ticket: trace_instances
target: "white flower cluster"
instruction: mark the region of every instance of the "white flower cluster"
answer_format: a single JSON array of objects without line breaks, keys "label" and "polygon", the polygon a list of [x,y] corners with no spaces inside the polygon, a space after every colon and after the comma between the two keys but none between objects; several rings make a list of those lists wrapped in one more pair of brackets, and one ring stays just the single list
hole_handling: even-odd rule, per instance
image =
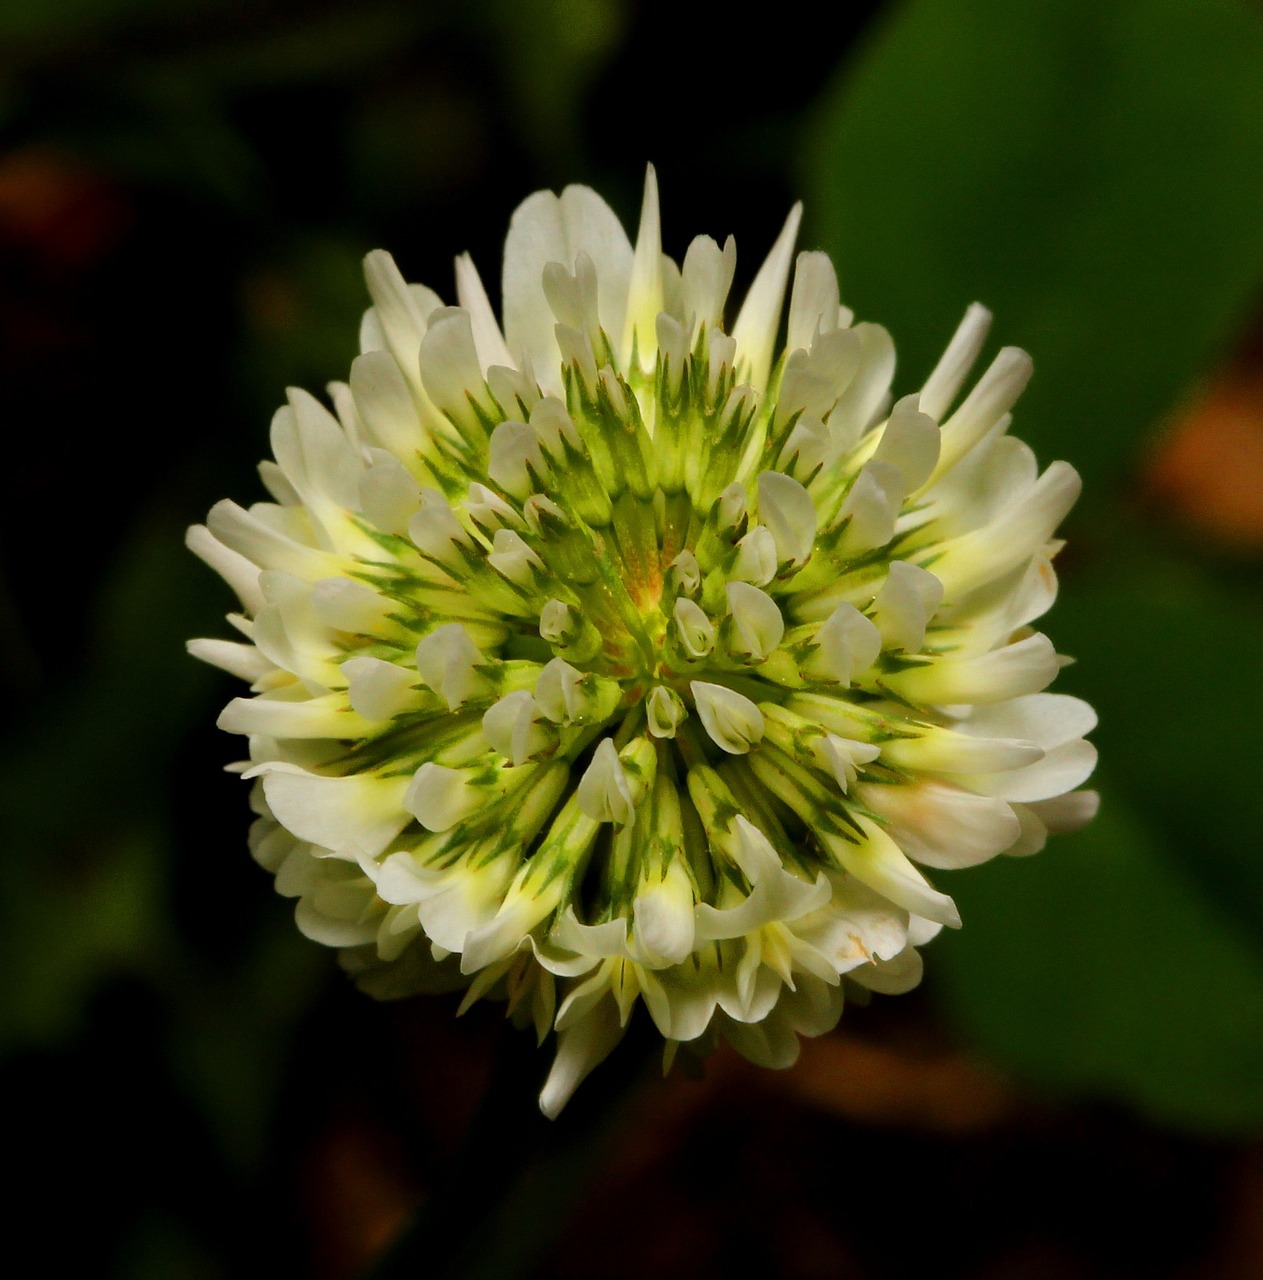
[{"label": "white flower cluster", "polygon": [[[736,247],[699,236],[678,265],[661,250],[656,182],[650,172],[635,246],[604,202],[585,187],[533,194],[513,215],[504,255],[502,328],[469,257],[456,259],[456,307],[402,278],[387,253],[368,255],[369,308],[348,383],[329,387],[332,411],[301,390],[275,415],[262,477],[274,500],[248,508],[221,501],[188,542],[238,593],[241,642],[194,640],[191,652],[251,683],[219,723],[249,737],[256,856],[296,904],[300,930],[337,949],[365,989],[381,997],[448,989],[507,999],[511,1014],[559,1040],[540,1106],[554,1115],[643,1004],[668,1046],[702,1051],[721,1035],[752,1060],[777,1067],[794,1061],[799,1039],[833,1027],[847,991],[902,992],[920,979],[918,946],[959,921],[953,901],[922,874],[1039,850],[1048,834],[1090,819],[1093,711],[1080,700],[1043,692],[1060,666],[1051,642],[1030,627],[1055,599],[1054,532],[1080,490],[1076,472],[1061,462],[1040,473],[1030,449],[1006,433],[1031,361],[1006,348],[961,398],[990,320],[973,305],[920,392],[891,403],[894,347],[883,327],[853,322],[824,253],[795,253],[796,208],[728,328],[724,323]],[[777,347],[792,269],[786,340]]]}]

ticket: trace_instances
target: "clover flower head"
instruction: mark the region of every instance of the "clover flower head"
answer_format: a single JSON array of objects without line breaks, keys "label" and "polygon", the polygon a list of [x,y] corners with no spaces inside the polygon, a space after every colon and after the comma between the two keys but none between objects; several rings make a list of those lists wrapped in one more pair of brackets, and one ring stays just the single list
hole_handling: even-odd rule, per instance
[{"label": "clover flower head", "polygon": [[789,1065],[803,1036],[832,1028],[848,994],[906,991],[920,979],[919,946],[959,920],[954,902],[923,873],[1038,851],[1048,834],[1090,819],[1093,711],[1079,699],[1043,692],[1060,667],[1053,645],[1030,625],[1054,602],[1055,530],[1079,494],[1078,474],[1061,461],[1040,473],[1031,450],[1006,432],[1032,363],[1006,347],[965,393],[991,317],[974,304],[919,392],[891,402],[895,349],[885,328],[852,321],[825,253],[795,253],[796,207],[729,324],[736,246],[698,236],[677,265],[661,248],[657,185],[650,169],[635,245],[601,197],[583,186],[533,194],[513,214],[504,251],[502,324],[468,255],[456,259],[456,307],[403,278],[386,252],[365,259],[370,299],[349,381],[329,387],[329,406],[296,389],[275,416],[262,477],[273,502],[216,505],[188,542],[238,593],[240,641],[194,640],[191,652],[251,683],[218,723],[249,738],[254,855],[296,905],[299,929],[336,949],[364,989],[383,998],[444,989],[507,1000],[510,1014],[558,1041],[540,1105],[552,1116],[619,1039],[639,1003],[673,1053],[705,1050],[721,1036],[758,1064]]}]

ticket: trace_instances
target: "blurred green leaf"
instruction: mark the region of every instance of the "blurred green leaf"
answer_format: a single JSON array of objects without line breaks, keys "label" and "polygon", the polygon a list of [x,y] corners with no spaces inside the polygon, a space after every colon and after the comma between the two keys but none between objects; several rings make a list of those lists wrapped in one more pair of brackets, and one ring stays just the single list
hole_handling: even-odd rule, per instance
[{"label": "blurred green leaf", "polygon": [[242,939],[242,962],[226,973],[201,973],[193,984],[178,974],[171,993],[175,1014],[169,1044],[173,1069],[205,1117],[227,1161],[236,1169],[258,1169],[264,1160],[292,1031],[306,1014],[330,971],[329,954],[297,933],[288,910],[267,916],[253,937]]},{"label": "blurred green leaf", "polygon": [[1170,855],[1263,950],[1263,861],[1258,854],[1263,821],[1263,789],[1244,780],[1251,767],[1257,767],[1259,727],[1263,721],[1263,599],[1243,585],[1216,581],[1193,564],[1145,548],[1132,533],[1115,524],[1105,561],[1088,573],[1072,575],[1050,619],[1048,629],[1060,648],[1080,659],[1059,684],[1089,699],[1102,720],[1094,737],[1113,778],[1163,838]]},{"label": "blurred green leaf", "polygon": [[310,233],[292,236],[269,257],[267,269],[248,275],[243,282],[242,310],[247,332],[241,350],[243,380],[261,404],[276,405],[283,399],[285,386],[319,387],[329,381],[331,372],[343,377],[357,351],[356,340],[360,319],[369,302],[363,276],[364,245],[339,236]]},{"label": "blurred green leaf", "polygon": [[0,1051],[58,1042],[78,1032],[81,1010],[104,976],[139,971],[148,966],[167,941],[162,923],[161,893],[164,886],[161,839],[154,831],[138,828],[104,833],[92,851],[90,862],[83,866],[61,866],[55,875],[41,861],[8,855],[0,865],[0,889],[5,902],[3,954],[5,981],[0,988]]},{"label": "blurred green leaf", "polygon": [[[527,6],[518,0],[485,0],[480,15],[488,36],[500,46],[506,78],[521,108],[514,119],[545,161],[572,168],[580,163],[579,105],[593,78],[615,49],[629,21],[627,0],[540,0]],[[643,155],[628,156],[634,165],[643,164]],[[647,86],[638,86],[634,91],[651,92]]]},{"label": "blurred green leaf", "polygon": [[0,851],[0,964],[6,977],[0,1007],[0,1046],[6,1049],[54,1041],[75,1031],[84,1004],[105,978],[153,969],[175,943],[165,917],[170,845],[166,815],[169,758],[191,715],[201,713],[214,678],[183,653],[184,638],[208,627],[215,611],[177,530],[150,514],[124,549],[86,627],[91,638],[89,668],[65,682],[30,723],[19,726],[0,751]]},{"label": "blurred green leaf", "polygon": [[1050,1087],[1120,1097],[1164,1122],[1224,1132],[1263,1126],[1263,955],[1242,939],[1162,850],[1154,833],[1106,782],[1106,801],[1097,820],[1082,833],[1056,841],[1033,860],[997,860],[949,883],[958,899],[966,926],[936,946],[931,973],[960,1027],[986,1051]]},{"label": "blurred green leaf", "polygon": [[[14,40],[23,41],[72,31],[79,34],[87,30],[152,18],[172,8],[168,0],[46,0],[39,4],[25,3],[21,0],[5,0],[0,6],[0,40]],[[180,8],[184,14],[225,6],[225,0],[182,0]]]},{"label": "blurred green leaf", "polygon": [[1117,475],[1180,390],[1230,338],[1263,275],[1263,33],[1258,13],[1228,0],[1028,0],[913,0],[899,8],[829,95],[808,141],[806,179],[815,231],[837,262],[844,298],[864,316],[885,323],[895,336],[908,391],[926,375],[968,302],[979,299],[995,311],[999,339],[1031,351],[1037,374],[1017,413],[1019,433],[1044,457],[1067,456],[1091,482]]},{"label": "blurred green leaf", "polygon": [[150,1211],[137,1223],[112,1274],[119,1280],[187,1280],[215,1280],[225,1274],[218,1263],[182,1225],[171,1217]]}]

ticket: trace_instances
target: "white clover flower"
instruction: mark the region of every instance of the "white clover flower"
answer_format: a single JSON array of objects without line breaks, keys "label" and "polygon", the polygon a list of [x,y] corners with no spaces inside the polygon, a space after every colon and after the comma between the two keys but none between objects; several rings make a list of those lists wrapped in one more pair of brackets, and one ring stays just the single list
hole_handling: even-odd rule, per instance
[{"label": "white clover flower", "polygon": [[[679,266],[661,251],[657,188],[651,170],[634,247],[606,203],[585,187],[533,194],[513,215],[504,254],[502,326],[468,256],[456,260],[456,307],[403,280],[387,253],[367,256],[368,309],[348,383],[330,386],[331,410],[300,390],[276,413],[262,476],[274,502],[217,505],[188,542],[239,594],[242,641],[195,640],[192,652],[252,683],[219,723],[250,738],[254,854],[297,905],[298,928],[334,948],[366,989],[382,997],[449,988],[508,1000],[511,1014],[559,1040],[540,1106],[553,1116],[643,1005],[672,1053],[725,1038],[754,1061],[782,1067],[839,1017],[847,987],[893,993],[919,981],[918,946],[959,921],[954,902],[922,872],[973,865],[1001,853],[1026,854],[1093,815],[1091,709],[1078,699],[1044,692],[1060,666],[1051,642],[1030,627],[1054,602],[1055,530],[1080,491],[1076,471],[1059,461],[1040,474],[1030,449],[1006,432],[1032,365],[1008,347],[961,398],[991,317],[973,305],[921,391],[891,404],[894,344],[881,326],[852,322],[824,253],[794,253],[797,207],[726,328],[736,247],[697,237]],[[786,342],[777,345],[791,273]]]}]

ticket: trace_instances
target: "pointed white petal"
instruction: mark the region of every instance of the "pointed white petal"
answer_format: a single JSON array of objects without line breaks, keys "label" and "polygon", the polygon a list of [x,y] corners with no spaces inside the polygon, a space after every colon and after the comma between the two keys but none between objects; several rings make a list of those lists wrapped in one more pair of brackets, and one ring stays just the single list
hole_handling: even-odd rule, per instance
[{"label": "pointed white petal", "polygon": [[985,342],[992,320],[991,313],[979,303],[971,303],[960,324],[935,368],[921,390],[920,401],[922,410],[937,421],[941,421],[962,387]]},{"label": "pointed white petal", "polygon": [[961,405],[942,426],[942,451],[935,475],[940,477],[962,458],[1011,410],[1027,384],[1033,371],[1033,364],[1026,352],[1013,346],[1002,349]]},{"label": "pointed white petal", "polygon": [[623,1030],[614,1001],[607,999],[601,1001],[581,1020],[559,1032],[557,1054],[539,1098],[540,1111],[550,1119],[556,1119],[582,1080],[607,1056],[622,1037]]},{"label": "pointed white petal", "polygon": [[225,580],[248,612],[255,613],[263,607],[264,599],[259,583],[259,567],[239,552],[219,541],[205,525],[193,525],[186,532],[186,547]]},{"label": "pointed white petal", "polygon": [[623,328],[620,353],[622,368],[629,369],[634,347],[637,351],[641,369],[649,373],[654,367],[658,317],[663,310],[665,300],[662,271],[662,255],[658,187],[654,168],[649,164],[646,174],[639,229],[629,284],[626,319]]},{"label": "pointed white petal", "polygon": [[456,257],[455,266],[457,297],[459,305],[470,317],[473,340],[484,377],[491,366],[513,367],[514,363],[476,267],[469,253]]},{"label": "pointed white petal", "polygon": [[192,639],[187,642],[186,647],[190,655],[246,681],[253,682],[275,669],[272,663],[252,645],[214,639]]},{"label": "pointed white petal", "polygon": [[783,301],[802,211],[802,204],[796,204],[791,211],[781,233],[759,271],[744,301],[732,330],[741,358],[746,362],[749,370],[748,382],[759,392],[766,386],[780,322]]}]

